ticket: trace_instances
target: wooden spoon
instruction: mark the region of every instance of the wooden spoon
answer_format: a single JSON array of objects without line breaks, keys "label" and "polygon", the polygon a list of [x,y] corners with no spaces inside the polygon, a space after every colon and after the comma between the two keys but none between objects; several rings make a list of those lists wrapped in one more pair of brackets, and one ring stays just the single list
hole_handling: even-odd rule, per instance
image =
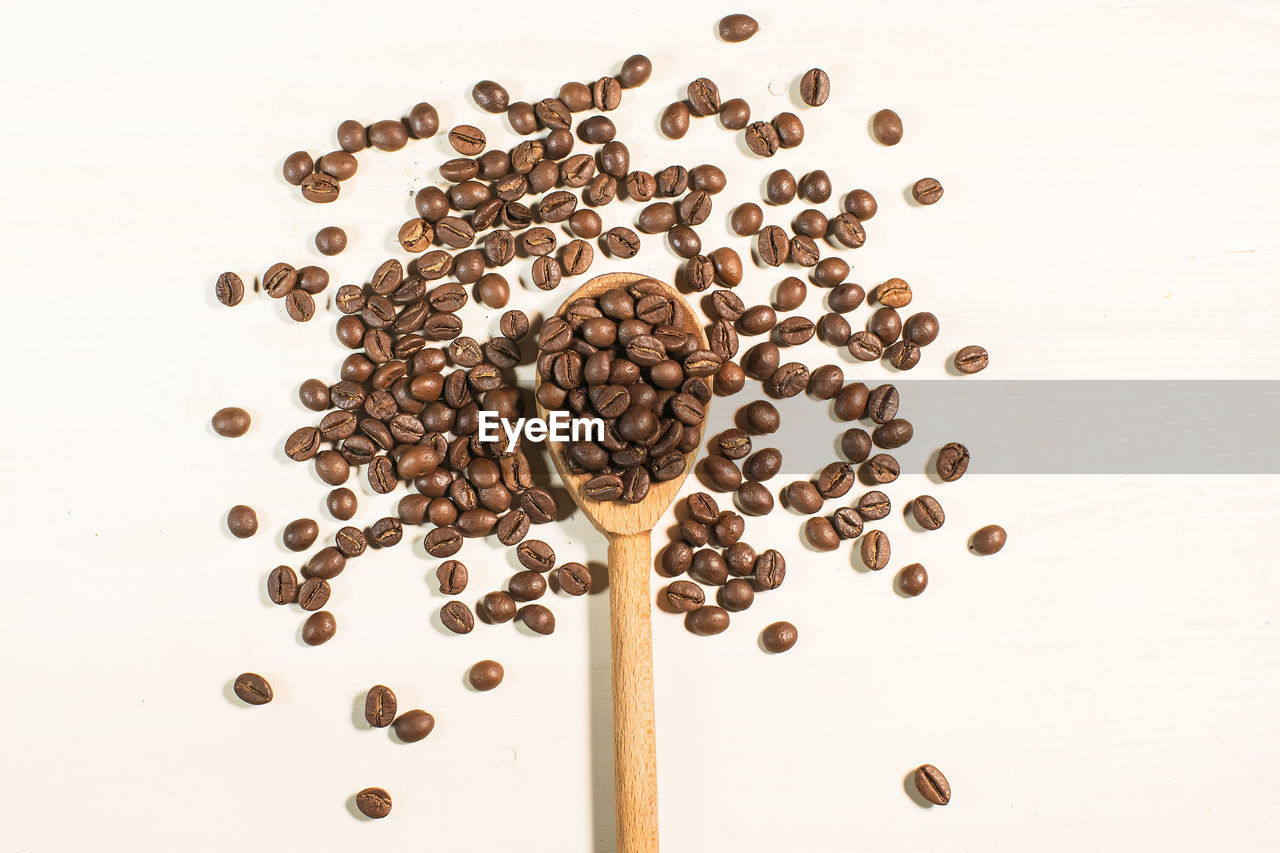
[{"label": "wooden spoon", "polygon": [[[564,445],[548,442],[549,453],[564,485],[579,508],[609,540],[608,548],[615,770],[615,800],[618,853],[653,853],[658,850],[656,763],[650,612],[651,531],[671,504],[696,460],[696,452],[687,454],[685,472],[672,480],[653,483],[647,496],[639,504],[594,501],[582,491],[589,476],[568,473],[564,457]],[[594,298],[613,288],[620,288],[649,277],[632,273],[610,273],[596,277],[577,289],[557,312],[563,316],[569,304],[583,297]],[[683,309],[684,332],[695,336],[701,349],[708,348],[706,334],[692,309],[672,287],[660,282],[663,293]],[[539,404],[539,415],[545,419],[549,413]]]}]

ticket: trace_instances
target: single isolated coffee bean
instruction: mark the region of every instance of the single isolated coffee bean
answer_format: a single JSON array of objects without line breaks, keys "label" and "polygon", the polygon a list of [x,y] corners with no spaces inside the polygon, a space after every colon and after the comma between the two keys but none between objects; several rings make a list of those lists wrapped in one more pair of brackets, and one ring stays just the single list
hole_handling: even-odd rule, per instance
[{"label": "single isolated coffee bean", "polygon": [[945,805],[949,803],[951,792],[948,780],[936,767],[930,764],[924,764],[917,768],[914,775],[914,784],[921,796],[934,805]]},{"label": "single isolated coffee bean", "polygon": [[936,499],[928,495],[922,495],[911,501],[911,509],[914,520],[925,530],[937,530],[945,523],[945,514],[941,505]]},{"label": "single isolated coffee bean", "polygon": [[243,505],[236,505],[228,512],[227,521],[228,530],[237,538],[248,538],[256,534],[258,527],[258,520],[256,512],[250,507]]},{"label": "single isolated coffee bean", "polygon": [[366,722],[372,727],[379,728],[385,728],[391,725],[395,720],[397,707],[397,700],[395,694],[390,688],[383,685],[376,685],[367,691],[364,714]]},{"label": "single isolated coffee bean", "polygon": [[624,88],[636,88],[647,82],[652,73],[652,62],[648,57],[641,54],[636,54],[624,61],[618,76],[618,80]]},{"label": "single isolated coffee bean", "polygon": [[812,107],[822,106],[827,100],[830,94],[830,80],[826,72],[821,69],[815,68],[808,71],[801,77],[800,84],[801,97],[805,104]]},{"label": "single isolated coffee bean", "polygon": [[926,588],[928,581],[927,571],[920,563],[914,563],[903,568],[898,575],[897,582],[900,591],[906,596],[913,597],[920,595]]},{"label": "single isolated coffee bean", "polygon": [[995,554],[1003,548],[1007,540],[1007,534],[1004,528],[999,525],[992,524],[983,527],[974,533],[969,546],[971,550],[980,555],[988,555]]},{"label": "single isolated coffee bean", "polygon": [[390,795],[385,789],[376,787],[368,787],[357,793],[355,800],[358,810],[366,817],[373,819],[380,819],[389,815],[392,807],[392,801]]},{"label": "single isolated coffee bean", "polygon": [[273,691],[269,682],[259,674],[246,672],[236,677],[233,688],[237,697],[247,704],[252,705],[261,705],[269,703],[273,698]]},{"label": "single isolated coffee bean", "polygon": [[901,120],[897,113],[889,109],[882,109],[873,116],[872,123],[872,133],[877,142],[889,146],[896,145],[903,138],[903,128]]},{"label": "single isolated coffee bean", "polygon": [[912,195],[916,202],[922,205],[931,205],[939,201],[943,194],[943,188],[940,182],[933,178],[924,178],[917,181],[912,188]]},{"label": "single isolated coffee bean", "polygon": [[501,664],[493,660],[482,660],[473,665],[470,669],[468,675],[468,680],[471,686],[478,691],[489,691],[500,685],[505,675],[504,669]]},{"label": "single isolated coffee bean", "polygon": [[784,621],[780,621],[768,625],[761,633],[761,643],[765,650],[771,653],[784,653],[794,647],[798,639],[798,631],[792,623]]},{"label": "single isolated coffee bean", "polygon": [[240,276],[233,272],[225,272],[217,278],[215,285],[215,295],[219,302],[228,307],[233,307],[239,304],[243,299],[245,290],[243,281]]},{"label": "single isolated coffee bean", "polygon": [[[404,743],[412,743],[421,741],[430,735],[434,728],[435,719],[429,712],[419,709],[413,709],[402,714],[393,722],[393,729],[397,738]],[[459,602],[450,602],[450,604],[459,604]]]},{"label": "single isolated coffee bean", "polygon": [[216,411],[211,420],[211,426],[218,435],[226,437],[240,437],[247,433],[251,424],[251,417],[247,411],[238,407],[227,407]]},{"label": "single isolated coffee bean", "polygon": [[759,29],[759,23],[749,15],[738,13],[734,13],[719,20],[718,29],[719,36],[724,42],[737,43],[745,41],[755,35]]},{"label": "single isolated coffee bean", "polygon": [[957,352],[954,358],[954,365],[959,372],[965,374],[973,374],[979,372],[987,367],[989,360],[988,352],[981,346],[971,345],[963,348]]}]

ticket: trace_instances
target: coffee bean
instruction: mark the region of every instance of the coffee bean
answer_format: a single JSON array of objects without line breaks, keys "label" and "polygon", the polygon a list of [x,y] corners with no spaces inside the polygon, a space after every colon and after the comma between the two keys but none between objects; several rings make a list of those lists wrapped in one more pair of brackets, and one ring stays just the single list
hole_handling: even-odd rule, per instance
[{"label": "coffee bean", "polygon": [[779,139],[779,145],[783,148],[793,148],[798,146],[803,142],[804,134],[803,124],[797,115],[789,112],[784,112],[775,117],[772,123]]},{"label": "coffee bean", "polygon": [[302,194],[305,199],[314,203],[330,203],[338,198],[340,191],[340,184],[334,177],[318,172],[314,172],[304,177],[300,185]]},{"label": "coffee bean", "polygon": [[465,156],[473,157],[481,153],[484,149],[487,141],[484,133],[480,129],[470,125],[458,125],[448,132],[448,140],[451,146],[459,153]]},{"label": "coffee bean", "polygon": [[766,305],[757,305],[745,310],[738,321],[738,329],[745,335],[757,335],[764,334],[772,330],[777,322],[776,312],[770,307]]},{"label": "coffee bean", "polygon": [[687,581],[675,581],[667,586],[663,594],[668,605],[674,610],[681,612],[692,612],[703,606],[705,599],[705,595],[701,587],[694,583]]},{"label": "coffee bean", "polygon": [[711,528],[711,532],[716,544],[723,548],[732,545],[739,541],[745,530],[745,521],[738,513],[726,510],[720,514],[716,522]]},{"label": "coffee bean", "polygon": [[339,575],[345,568],[347,559],[345,555],[335,547],[330,546],[323,548],[310,558],[304,569],[304,574],[329,580]]},{"label": "coffee bean", "polygon": [[358,503],[355,493],[347,488],[343,487],[332,490],[326,498],[326,506],[331,516],[338,520],[348,520],[353,517],[357,509]]},{"label": "coffee bean", "polygon": [[763,214],[760,207],[753,203],[749,202],[740,205],[735,208],[731,216],[730,225],[735,234],[742,236],[749,236],[759,231],[763,221]]},{"label": "coffee bean", "polygon": [[225,272],[219,276],[215,284],[215,296],[220,303],[229,307],[234,307],[242,301],[244,294],[244,283],[240,276],[233,272]]},{"label": "coffee bean", "polygon": [[304,180],[314,172],[314,162],[312,156],[305,151],[297,151],[285,158],[282,169],[284,178],[287,183],[296,186],[302,184]]},{"label": "coffee bean", "polygon": [[807,342],[813,338],[816,332],[815,323],[803,317],[791,317],[779,322],[774,331],[777,341],[781,344],[789,346],[797,346]]},{"label": "coffee bean", "polygon": [[719,113],[721,106],[721,100],[718,88],[715,83],[704,77],[693,81],[688,85],[687,90],[689,108],[694,115],[701,116],[709,116]]},{"label": "coffee bean", "polygon": [[780,366],[770,377],[766,384],[766,390],[772,395],[779,398],[789,398],[803,392],[807,386],[809,378],[809,371],[804,365],[797,362],[791,362]]},{"label": "coffee bean", "polygon": [[701,240],[693,229],[685,225],[678,225],[668,230],[668,243],[673,251],[682,258],[690,258],[698,254],[701,250]]},{"label": "coffee bean", "polygon": [[705,525],[713,524],[718,520],[721,511],[713,497],[705,492],[698,492],[689,496],[685,502],[686,508],[693,520]]},{"label": "coffee bean", "polygon": [[869,392],[865,384],[856,382],[843,387],[836,397],[833,409],[835,416],[842,421],[852,421],[862,418],[865,413],[869,396]]},{"label": "coffee bean", "polygon": [[842,245],[849,248],[859,248],[865,244],[866,236],[865,229],[857,219],[848,213],[843,213],[829,220],[828,231]]},{"label": "coffee bean", "polygon": [[530,630],[542,635],[548,635],[554,632],[555,626],[554,614],[544,605],[532,604],[519,609],[518,615],[521,620]]},{"label": "coffee bean", "polygon": [[829,199],[832,193],[832,186],[831,181],[827,173],[821,170],[815,170],[802,176],[798,184],[798,193],[801,198],[816,204],[824,203]]},{"label": "coffee bean", "polygon": [[903,339],[920,347],[926,346],[935,341],[939,333],[939,324],[936,316],[928,312],[920,312],[907,318],[903,326]]},{"label": "coffee bean", "polygon": [[689,543],[677,541],[670,544],[663,550],[660,560],[661,573],[669,577],[677,576],[687,571],[691,565],[693,553],[693,548]]},{"label": "coffee bean", "polygon": [[[407,122],[410,133],[417,139],[426,139],[435,135],[439,128],[439,117],[436,108],[428,102],[420,102],[410,110]],[[342,141],[341,126],[339,132],[340,144]],[[344,144],[341,145],[346,150],[353,150]]]},{"label": "coffee bean", "polygon": [[895,112],[889,109],[882,109],[873,115],[872,124],[872,134],[876,141],[884,145],[895,145],[902,140],[903,130],[901,119]]},{"label": "coffee bean", "polygon": [[226,437],[239,437],[244,435],[248,430],[251,424],[251,417],[247,411],[238,407],[227,407],[216,411],[211,420],[211,426],[217,434]]},{"label": "coffee bean", "polygon": [[828,296],[827,301],[832,311],[844,313],[854,310],[861,305],[865,298],[865,294],[862,287],[853,283],[843,283],[836,286]]},{"label": "coffee bean", "polygon": [[719,36],[724,42],[736,43],[745,41],[757,33],[759,29],[759,25],[755,19],[745,14],[731,14],[719,20],[718,29]]},{"label": "coffee bean", "polygon": [[310,646],[320,645],[333,638],[336,632],[336,621],[332,614],[327,611],[319,611],[314,613],[304,622],[301,632],[301,637],[304,643]]},{"label": "coffee bean", "polygon": [[380,728],[385,728],[391,725],[396,718],[397,700],[395,694],[391,689],[383,685],[375,685],[366,693],[364,716],[366,721],[371,727]]},{"label": "coffee bean", "polygon": [[981,346],[971,345],[963,348],[957,352],[954,358],[954,365],[959,372],[965,374],[973,374],[979,372],[987,367],[989,360],[988,352]]},{"label": "coffee bean", "polygon": [[286,526],[283,533],[283,543],[290,551],[300,551],[305,550],[313,544],[318,536],[319,530],[318,524],[313,519],[297,519]]},{"label": "coffee bean", "polygon": [[406,145],[408,140],[408,131],[402,122],[394,120],[382,120],[370,125],[368,129],[368,138],[372,146],[382,151],[391,152],[398,151]]},{"label": "coffee bean", "polygon": [[495,591],[486,594],[478,607],[478,611],[483,619],[491,624],[500,624],[510,621],[515,617],[517,606],[513,598],[506,592]]},{"label": "coffee bean", "polygon": [[392,805],[391,797],[385,789],[376,787],[369,787],[363,789],[355,795],[355,800],[358,810],[366,817],[372,819],[380,819],[385,817],[390,813]]},{"label": "coffee bean", "polygon": [[456,560],[446,560],[438,568],[436,572],[440,592],[447,595],[459,595],[465,590],[468,580],[468,570],[464,564]]},{"label": "coffee bean", "polygon": [[1003,548],[1007,540],[1007,534],[1004,528],[998,525],[992,524],[981,528],[973,534],[969,546],[971,550],[980,555],[988,555],[995,554]]},{"label": "coffee bean", "polygon": [[847,494],[856,481],[854,467],[851,463],[838,461],[828,464],[820,473],[817,480],[816,487],[821,497],[825,499],[837,498]]},{"label": "coffee bean", "polygon": [[505,675],[503,666],[495,660],[482,660],[473,665],[468,672],[468,680],[472,687],[478,691],[489,691],[500,685]]},{"label": "coffee bean", "polygon": [[825,342],[837,347],[846,347],[852,336],[852,330],[847,320],[840,314],[832,312],[824,315],[820,319],[817,325],[818,336]]},{"label": "coffee bean", "polygon": [[761,632],[761,643],[765,650],[771,653],[780,653],[788,651],[796,644],[798,637],[797,629],[791,622],[779,621],[769,625]]},{"label": "coffee bean", "polygon": [[896,369],[905,371],[911,369],[918,364],[921,354],[920,347],[913,342],[899,340],[885,350],[884,356],[892,365]]},{"label": "coffee bean", "polygon": [[764,121],[756,121],[747,126],[744,133],[746,145],[750,151],[758,156],[767,157],[773,156],[781,145],[778,132],[772,123]]},{"label": "coffee bean", "polygon": [[757,239],[757,251],[761,261],[767,265],[776,267],[786,262],[790,252],[790,243],[785,232],[778,226],[770,225],[760,232]]},{"label": "coffee bean", "polygon": [[556,572],[556,579],[561,591],[567,594],[577,596],[582,595],[590,591],[591,585],[591,575],[586,566],[577,562],[572,562],[562,565]]},{"label": "coffee bean", "polygon": [[756,400],[741,409],[744,426],[750,431],[756,434],[770,434],[776,431],[780,424],[780,416],[775,406],[767,401]]},{"label": "coffee bean", "polygon": [[741,484],[741,474],[738,468],[732,461],[719,456],[709,456],[703,463],[703,471],[707,481],[712,487],[721,492],[735,491]]},{"label": "coffee bean", "polygon": [[690,124],[690,109],[683,101],[676,101],[667,106],[660,117],[659,126],[663,135],[671,139],[676,140],[683,138],[688,132]]},{"label": "coffee bean", "polygon": [[820,510],[823,503],[823,499],[818,489],[814,484],[807,481],[795,481],[787,486],[783,492],[787,505],[801,514],[812,514]]},{"label": "coffee bean", "polygon": [[465,634],[470,633],[474,626],[474,617],[469,607],[461,601],[454,600],[447,603],[440,609],[440,618],[445,627],[450,631],[457,634]]},{"label": "coffee bean", "polygon": [[906,596],[913,597],[920,595],[926,588],[928,580],[927,572],[921,564],[915,563],[903,568],[898,575],[897,582],[899,590]]},{"label": "coffee bean", "polygon": [[872,438],[876,446],[887,449],[892,449],[900,447],[908,443],[913,435],[913,427],[909,421],[899,418],[894,418],[877,427],[873,433]]},{"label": "coffee bean", "polygon": [[232,535],[241,539],[253,536],[258,531],[258,521],[256,513],[252,508],[244,505],[235,505],[229,512],[227,518],[227,526]]},{"label": "coffee bean", "polygon": [[648,57],[637,53],[623,62],[618,78],[623,88],[635,88],[641,86],[650,78],[652,71],[652,63]]},{"label": "coffee bean", "polygon": [[252,705],[261,705],[269,703],[273,698],[273,691],[269,682],[259,674],[247,672],[236,677],[233,688],[237,697],[247,704]]},{"label": "coffee bean", "polygon": [[830,92],[830,81],[826,72],[818,68],[814,68],[805,73],[800,79],[800,91],[802,100],[809,106],[814,107],[823,105],[828,99]]},{"label": "coffee bean", "polygon": [[770,203],[780,205],[789,203],[795,198],[797,191],[797,183],[791,172],[785,169],[779,169],[770,174],[766,181],[765,197]]},{"label": "coffee bean", "polygon": [[290,567],[282,565],[272,570],[269,575],[266,584],[268,597],[274,604],[283,605],[293,603],[297,598],[299,586],[296,573]]},{"label": "coffee bean", "polygon": [[926,530],[935,530],[944,525],[945,515],[942,507],[936,499],[928,495],[921,495],[911,502],[911,509],[913,517],[918,524]]},{"label": "coffee bean", "polygon": [[[434,728],[435,722],[434,716],[424,710],[415,709],[406,712],[397,717],[393,724],[393,729],[397,738],[404,743],[412,743],[421,741],[430,735]],[[448,603],[445,607],[450,607],[454,605],[465,608],[460,602],[453,601]],[[471,615],[468,609],[467,614]]]},{"label": "coffee bean", "polygon": [[890,384],[883,384],[869,391],[866,400],[866,416],[878,424],[885,424],[896,417],[899,407],[900,396],[896,387]]},{"label": "coffee bean", "polygon": [[891,278],[875,288],[874,295],[876,301],[887,307],[896,309],[904,307],[912,301],[912,291],[909,283],[899,278]]},{"label": "coffee bean", "polygon": [[840,539],[844,540],[856,538],[862,534],[863,528],[863,520],[856,510],[850,507],[842,507],[837,509],[829,519],[830,523]]},{"label": "coffee bean", "polygon": [[686,627],[693,633],[704,636],[710,636],[722,633],[728,629],[730,620],[728,612],[719,606],[707,604],[698,609],[691,612],[686,616]]},{"label": "coffee bean", "polygon": [[887,454],[877,454],[864,461],[859,470],[859,474],[865,483],[882,485],[895,481],[899,475],[900,469],[897,460]]},{"label": "coffee bean", "polygon": [[509,95],[506,89],[496,82],[488,80],[482,80],[472,88],[472,98],[479,107],[489,113],[501,113],[507,110],[510,102]]},{"label": "coffee bean", "polygon": [[510,103],[506,111],[508,121],[513,131],[521,135],[528,135],[535,132],[537,128],[537,120],[532,105],[523,101]]},{"label": "coffee bean", "polygon": [[943,187],[935,178],[924,178],[917,181],[912,188],[912,195],[916,202],[922,205],[933,205],[943,196]]},{"label": "coffee bean", "polygon": [[774,296],[774,305],[781,310],[790,311],[799,308],[804,302],[807,295],[807,288],[803,281],[795,277],[787,277],[777,285]]},{"label": "coffee bean", "polygon": [[862,519],[869,521],[885,519],[891,512],[891,502],[887,495],[879,491],[869,491],[859,498],[856,505],[856,511]]},{"label": "coffee bean", "polygon": [[430,555],[437,558],[454,556],[461,548],[463,538],[459,530],[453,527],[437,527],[427,534],[425,538],[425,548]]},{"label": "coffee bean", "polygon": [[890,544],[887,535],[878,530],[871,530],[863,536],[860,546],[860,556],[863,563],[868,569],[879,571],[886,567],[890,558]]},{"label": "coffee bean", "polygon": [[949,803],[951,792],[949,783],[943,774],[937,768],[930,764],[925,764],[916,769],[913,779],[915,786],[920,794],[929,802],[935,805],[945,805]]},{"label": "coffee bean", "polygon": [[969,451],[964,445],[954,442],[944,445],[939,452],[935,465],[935,469],[940,478],[946,482],[952,482],[961,478],[966,471],[969,463]]},{"label": "coffee bean", "polygon": [[358,162],[350,153],[343,151],[336,151],[323,155],[316,165],[318,170],[340,181],[348,180],[357,172]]},{"label": "coffee bean", "polygon": [[297,601],[303,611],[313,611],[320,610],[327,603],[331,593],[331,586],[327,580],[317,577],[312,577],[305,581],[298,590]]},{"label": "coffee bean", "polygon": [[737,503],[744,513],[753,516],[761,516],[766,515],[772,511],[774,506],[774,500],[769,490],[758,482],[750,481],[740,486],[736,494],[737,498]]},{"label": "coffee bean", "polygon": [[839,545],[839,538],[831,523],[826,518],[819,516],[814,516],[805,521],[804,532],[807,542],[817,551],[832,551]]}]

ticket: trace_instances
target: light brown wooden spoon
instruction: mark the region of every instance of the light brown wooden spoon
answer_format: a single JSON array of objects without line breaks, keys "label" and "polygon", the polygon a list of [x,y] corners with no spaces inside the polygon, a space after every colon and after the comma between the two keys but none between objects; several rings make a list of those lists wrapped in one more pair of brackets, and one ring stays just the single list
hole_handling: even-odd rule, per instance
[{"label": "light brown wooden spoon", "polygon": [[[651,532],[671,504],[696,461],[696,452],[687,455],[685,472],[672,480],[653,483],[647,496],[640,503],[600,502],[587,497],[582,490],[589,477],[568,473],[564,457],[564,445],[548,442],[549,453],[564,485],[579,508],[608,539],[609,588],[611,623],[612,689],[615,761],[615,800],[618,853],[653,853],[658,850],[656,755],[650,614]],[[582,297],[596,298],[605,292],[650,277],[631,273],[610,273],[593,278],[575,291],[557,311],[563,316],[569,304]],[[706,334],[692,309],[673,287],[660,282],[664,293],[684,310],[684,330],[697,338],[700,348],[708,348]],[[539,415],[545,419],[549,413],[539,405]]]}]

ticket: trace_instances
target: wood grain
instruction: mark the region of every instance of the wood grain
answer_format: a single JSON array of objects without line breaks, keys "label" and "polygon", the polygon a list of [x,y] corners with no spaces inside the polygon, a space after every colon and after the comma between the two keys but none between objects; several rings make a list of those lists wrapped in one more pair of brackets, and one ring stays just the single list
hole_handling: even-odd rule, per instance
[{"label": "wood grain", "polygon": [[[549,453],[564,485],[579,508],[610,541],[609,550],[613,717],[615,765],[615,803],[618,850],[622,853],[657,853],[658,841],[655,719],[653,689],[649,583],[652,529],[671,504],[696,461],[696,452],[687,454],[685,472],[671,480],[653,483],[647,497],[637,504],[594,501],[582,492],[589,476],[568,472],[562,444],[548,442]],[[621,287],[649,277],[632,273],[614,273],[597,276],[574,292],[556,312],[563,316],[569,304],[584,297],[596,297],[613,288]],[[665,294],[683,308],[683,330],[696,337],[701,348],[708,348],[705,332],[692,309],[674,288],[658,281]],[[539,404],[538,414],[545,419],[549,412]]]}]

